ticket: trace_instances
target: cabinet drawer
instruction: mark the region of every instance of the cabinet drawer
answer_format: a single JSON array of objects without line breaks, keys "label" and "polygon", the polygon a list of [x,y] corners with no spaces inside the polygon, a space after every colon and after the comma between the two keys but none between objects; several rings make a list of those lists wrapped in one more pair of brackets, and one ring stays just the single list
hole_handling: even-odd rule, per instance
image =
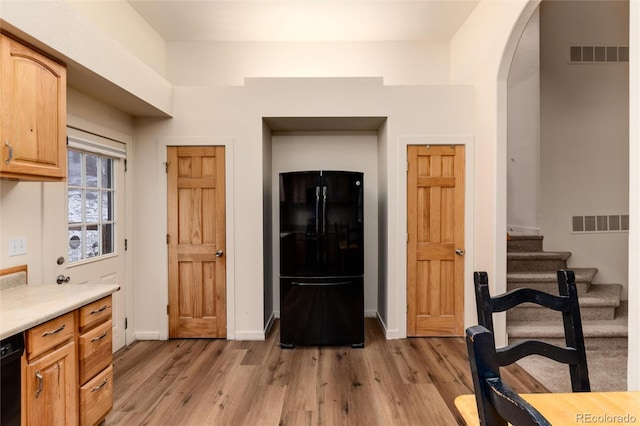
[{"label": "cabinet drawer", "polygon": [[80,388],[80,425],[95,425],[105,417],[111,409],[113,405],[113,367],[110,365],[93,379]]},{"label": "cabinet drawer", "polygon": [[112,321],[109,320],[79,337],[79,361],[80,383],[84,383],[106,367],[112,363]]},{"label": "cabinet drawer", "polygon": [[26,333],[27,360],[30,360],[67,341],[73,338],[75,326],[73,311],[30,329]]},{"label": "cabinet drawer", "polygon": [[79,327],[81,332],[107,319],[110,319],[112,314],[112,300],[111,296],[107,296],[90,304],[84,306],[78,311],[80,312],[79,319]]}]

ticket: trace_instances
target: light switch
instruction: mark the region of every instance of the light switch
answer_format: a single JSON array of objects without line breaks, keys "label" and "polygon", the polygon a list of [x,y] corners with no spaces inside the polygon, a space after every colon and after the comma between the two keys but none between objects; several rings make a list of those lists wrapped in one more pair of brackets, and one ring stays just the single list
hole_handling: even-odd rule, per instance
[{"label": "light switch", "polygon": [[9,240],[9,256],[23,255],[27,253],[26,248],[26,238],[22,237],[17,238],[13,238]]}]

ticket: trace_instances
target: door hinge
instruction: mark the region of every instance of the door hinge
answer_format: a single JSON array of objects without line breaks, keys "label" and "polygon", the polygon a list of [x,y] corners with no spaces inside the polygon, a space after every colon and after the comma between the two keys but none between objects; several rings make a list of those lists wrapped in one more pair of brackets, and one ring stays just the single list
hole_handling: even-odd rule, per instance
[{"label": "door hinge", "polygon": [[128,241],[126,238],[124,241],[124,250],[127,251],[128,249]]},{"label": "door hinge", "polygon": [[128,166],[127,159],[124,159],[124,171],[127,172],[128,170]]},{"label": "door hinge", "polygon": [[170,240],[170,235],[168,234],[166,234],[166,244],[169,244]]},{"label": "door hinge", "polygon": [[409,163],[407,160],[406,165],[406,170],[408,173],[409,169]]},{"label": "door hinge", "polygon": [[125,318],[124,323],[124,325],[125,331],[128,327],[128,318]]},{"label": "door hinge", "polygon": [[169,163],[167,162],[163,162],[164,167],[165,171],[165,173],[168,173],[168,167]]},{"label": "door hinge", "polygon": [[166,308],[167,315],[169,315],[170,311],[169,310],[169,305],[167,305]]}]

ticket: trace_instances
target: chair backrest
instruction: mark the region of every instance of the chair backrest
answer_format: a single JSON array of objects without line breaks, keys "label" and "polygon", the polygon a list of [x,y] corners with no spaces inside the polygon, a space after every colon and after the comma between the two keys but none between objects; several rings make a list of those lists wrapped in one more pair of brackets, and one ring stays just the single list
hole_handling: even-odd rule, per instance
[{"label": "chair backrest", "polygon": [[538,340],[528,340],[496,349],[498,366],[505,366],[513,363],[524,357],[536,354],[569,365],[572,387],[573,392],[590,391],[590,386],[582,325],[574,272],[570,270],[561,270],[557,272],[559,295],[554,295],[530,288],[519,288],[494,297],[490,296],[488,285],[488,277],[486,272],[474,272],[474,278],[478,323],[494,333],[492,313],[505,311],[523,303],[533,303],[562,313],[566,346],[562,347]]},{"label": "chair backrest", "polygon": [[551,425],[545,417],[501,380],[493,333],[481,325],[477,325],[466,329],[466,340],[480,425],[493,426],[505,426],[509,423],[520,426],[539,425]]}]

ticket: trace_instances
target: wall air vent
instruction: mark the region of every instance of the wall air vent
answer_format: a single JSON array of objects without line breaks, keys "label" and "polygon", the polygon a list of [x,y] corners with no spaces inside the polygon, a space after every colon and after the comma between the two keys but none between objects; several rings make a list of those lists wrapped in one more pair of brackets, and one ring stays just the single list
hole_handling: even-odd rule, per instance
[{"label": "wall air vent", "polygon": [[629,62],[629,46],[595,46],[570,46],[570,63],[585,63],[589,64],[608,63]]},{"label": "wall air vent", "polygon": [[572,216],[572,233],[590,233],[613,232],[628,232],[629,228],[629,215],[587,215],[583,216]]}]

